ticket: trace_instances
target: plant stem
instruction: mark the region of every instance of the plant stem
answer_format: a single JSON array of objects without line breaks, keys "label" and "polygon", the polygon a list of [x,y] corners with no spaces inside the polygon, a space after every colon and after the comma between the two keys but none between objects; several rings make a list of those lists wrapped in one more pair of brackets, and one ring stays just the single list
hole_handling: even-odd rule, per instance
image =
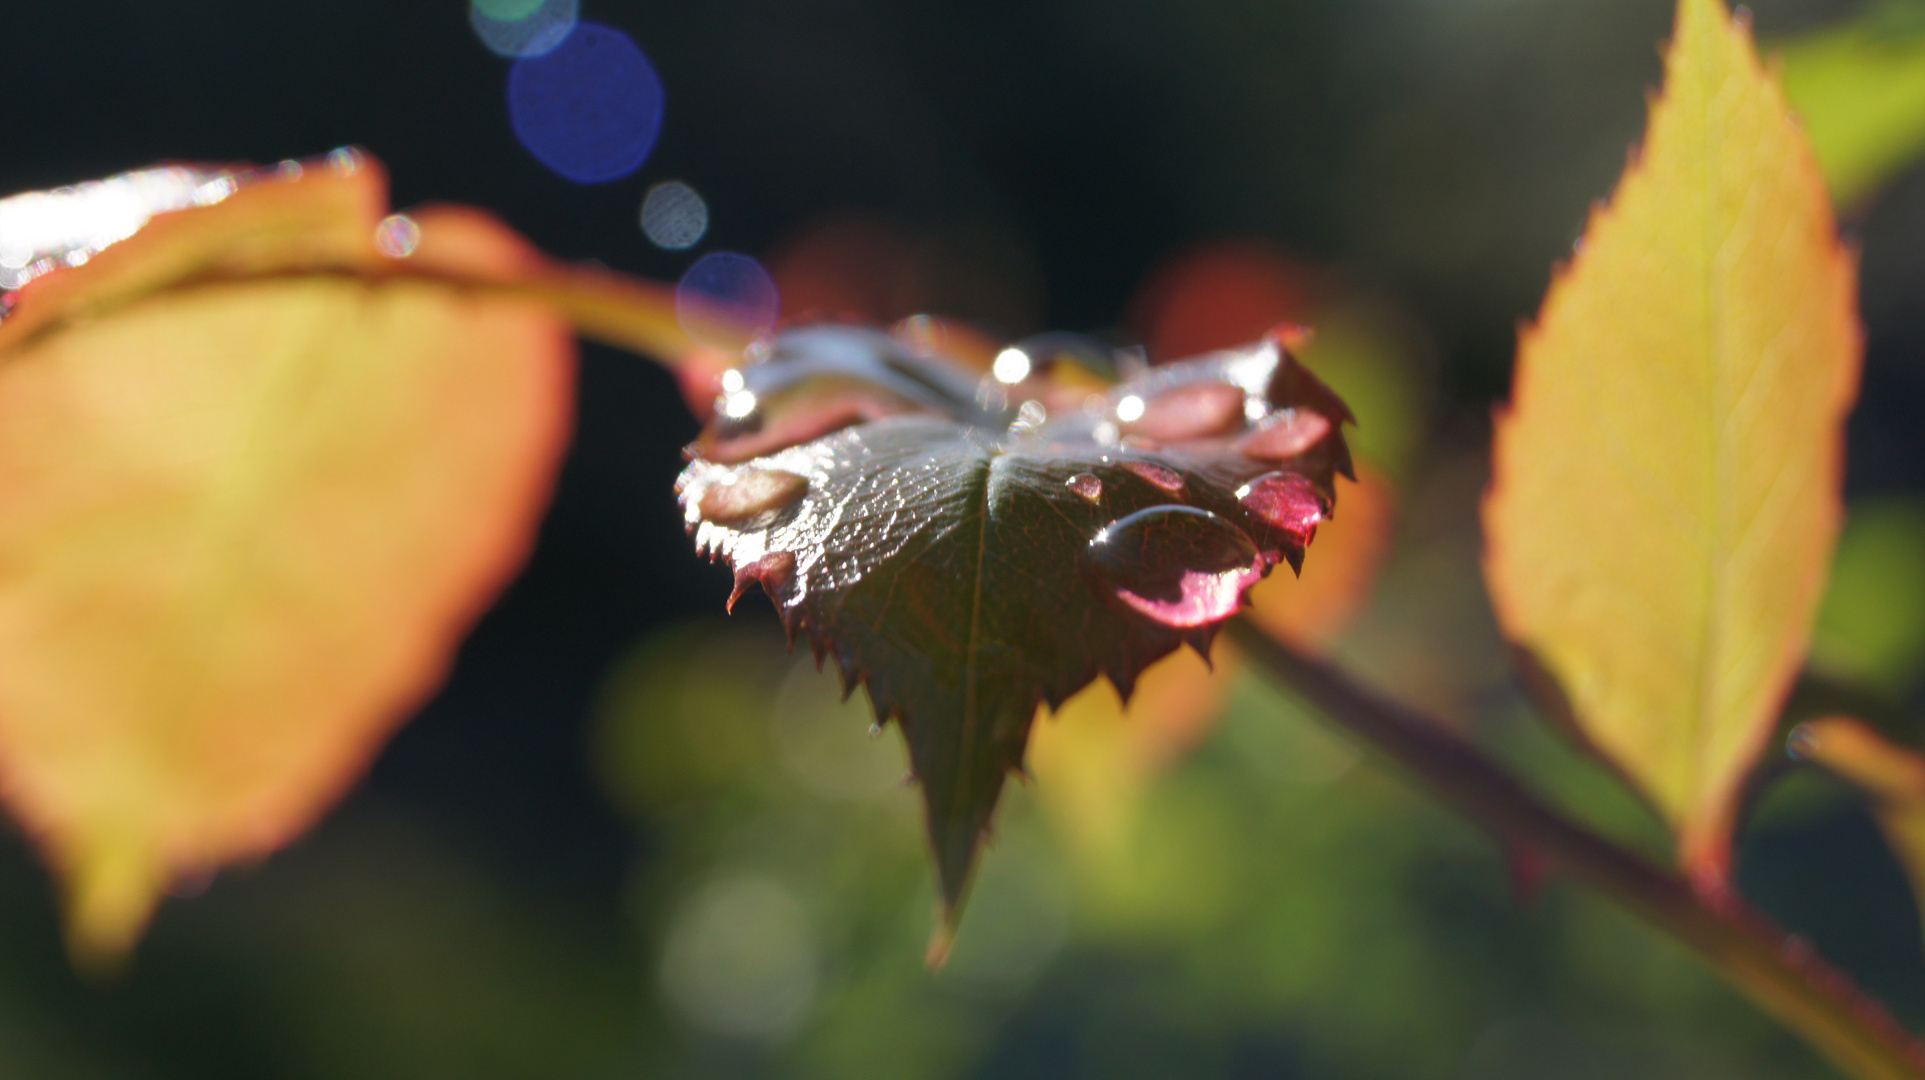
[{"label": "plant stem", "polygon": [[1802,1036],[1841,1069],[1864,1080],[1925,1080],[1925,1048],[1892,1018],[1882,1005],[1819,957],[1804,940],[1786,932],[1734,896],[1701,897],[1684,879],[1575,821],[1524,788],[1512,775],[1435,720],[1365,689],[1336,668],[1278,643],[1244,620],[1234,620],[1229,629],[1239,650],[1338,724],[1427,783],[1466,816],[1507,842],[1522,844],[1555,866],[1614,898],[1642,918],[1691,947],[1761,1007]]}]

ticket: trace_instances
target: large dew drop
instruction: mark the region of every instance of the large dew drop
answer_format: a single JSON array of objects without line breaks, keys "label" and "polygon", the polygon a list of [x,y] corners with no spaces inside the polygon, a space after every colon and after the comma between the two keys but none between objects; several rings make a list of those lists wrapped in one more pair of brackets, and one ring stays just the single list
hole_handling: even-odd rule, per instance
[{"label": "large dew drop", "polygon": [[1181,506],[1158,506],[1133,513],[1104,528],[1092,541],[1088,552],[1098,578],[1120,600],[1138,612],[1170,627],[1189,628],[1215,623],[1236,613],[1243,591],[1260,581],[1265,563],[1252,539],[1238,528],[1209,511]]},{"label": "large dew drop", "polygon": [[1238,490],[1237,496],[1244,508],[1261,521],[1285,534],[1299,547],[1309,544],[1318,525],[1327,514],[1325,499],[1308,478],[1296,473],[1272,472],[1256,478]]},{"label": "large dew drop", "polygon": [[724,476],[702,493],[698,508],[703,520],[726,526],[740,526],[780,510],[796,502],[808,489],[808,480],[796,474],[774,469],[744,469]]}]

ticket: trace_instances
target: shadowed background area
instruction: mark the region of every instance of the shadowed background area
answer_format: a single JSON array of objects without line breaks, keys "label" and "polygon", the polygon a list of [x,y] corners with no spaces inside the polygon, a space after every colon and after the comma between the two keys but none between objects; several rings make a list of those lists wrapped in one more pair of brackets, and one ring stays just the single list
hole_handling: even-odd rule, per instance
[{"label": "shadowed background area", "polygon": [[[532,563],[474,633],[447,688],[391,745],[343,806],[293,848],[168,904],[118,985],[86,986],[66,966],[48,876],[13,833],[0,849],[0,1073],[38,1077],[1404,1077],[1826,1077],[1825,1067],[1667,942],[1571,886],[1520,896],[1500,851],[1226,661],[1217,720],[1140,791],[1066,808],[1033,785],[1013,793],[948,972],[921,968],[934,899],[899,744],[785,646],[763,601],[720,620],[729,575],[692,555],[671,490],[696,425],[669,374],[632,356],[585,348],[576,441]],[[952,315],[999,342],[1050,329],[1081,330],[1168,359],[1249,339],[1282,319],[1317,326],[1310,357],[1357,409],[1361,458],[1398,494],[1397,531],[1371,602],[1340,641],[1345,662],[1555,783],[1575,812],[1655,843],[1655,820],[1540,723],[1510,679],[1478,577],[1476,519],[1492,405],[1504,396],[1515,338],[1641,129],[1671,4],[1542,0],[1010,4],[864,0],[634,5],[611,0],[284,4],[10,1],[3,14],[13,88],[0,153],[0,193],[47,188],[167,160],[271,162],[356,143],[387,163],[398,207],[445,199],[488,207],[553,254],[676,282],[773,317]],[[1910,167],[1844,216],[1863,257],[1865,396],[1850,429],[1852,523],[1803,702],[1848,702],[1917,742],[1925,597],[1925,170]],[[1907,883],[1856,798],[1814,772],[1786,767],[1766,789],[1742,857],[1746,892],[1919,1024],[1925,1021],[1925,960]],[[1755,7],[1762,40],[1791,39],[1864,10],[1838,0],[1766,0]]]}]

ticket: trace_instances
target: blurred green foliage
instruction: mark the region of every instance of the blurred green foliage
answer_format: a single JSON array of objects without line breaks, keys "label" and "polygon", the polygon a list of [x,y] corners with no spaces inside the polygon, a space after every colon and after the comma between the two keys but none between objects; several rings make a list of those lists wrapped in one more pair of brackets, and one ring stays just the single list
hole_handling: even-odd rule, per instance
[{"label": "blurred green foliage", "polygon": [[1871,5],[1858,17],[1781,44],[1780,50],[1785,89],[1806,125],[1834,200],[1843,208],[1856,208],[1925,150],[1925,4],[1915,0],[1885,0]]},{"label": "blurred green foliage", "polygon": [[1834,561],[1829,587],[1814,634],[1811,661],[1813,669],[1898,699],[1918,685],[1921,673],[1925,673],[1925,503],[1911,497],[1895,497],[1852,504]]}]

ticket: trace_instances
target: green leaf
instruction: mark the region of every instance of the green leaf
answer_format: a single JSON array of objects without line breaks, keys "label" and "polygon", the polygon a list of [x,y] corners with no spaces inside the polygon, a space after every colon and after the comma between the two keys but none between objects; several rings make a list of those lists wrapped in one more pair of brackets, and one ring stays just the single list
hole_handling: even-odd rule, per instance
[{"label": "green leaf", "polygon": [[1108,390],[1091,390],[1088,373],[1067,364],[1033,371],[1028,354],[996,368],[1013,383],[920,355],[879,332],[825,325],[784,334],[766,360],[726,377],[716,420],[697,445],[678,487],[699,551],[731,562],[739,594],[755,581],[770,594],[790,631],[807,634],[819,656],[834,655],[846,687],[866,686],[878,718],[901,723],[925,800],[929,831],[951,928],[1006,773],[1020,768],[1029,726],[1040,702],[1055,708],[1101,674],[1127,697],[1140,670],[1186,642],[1206,654],[1215,627],[1239,608],[1244,592],[1280,561],[1298,567],[1317,524],[1332,511],[1334,474],[1351,472],[1340,425],[1351,419],[1343,404],[1274,342],[1156,369]]},{"label": "green leaf", "polygon": [[1883,184],[1925,153],[1925,5],[1910,0],[1880,4],[1860,18],[1784,43],[1780,50],[1785,91],[1804,124],[1836,204],[1850,208],[1865,201]]}]

